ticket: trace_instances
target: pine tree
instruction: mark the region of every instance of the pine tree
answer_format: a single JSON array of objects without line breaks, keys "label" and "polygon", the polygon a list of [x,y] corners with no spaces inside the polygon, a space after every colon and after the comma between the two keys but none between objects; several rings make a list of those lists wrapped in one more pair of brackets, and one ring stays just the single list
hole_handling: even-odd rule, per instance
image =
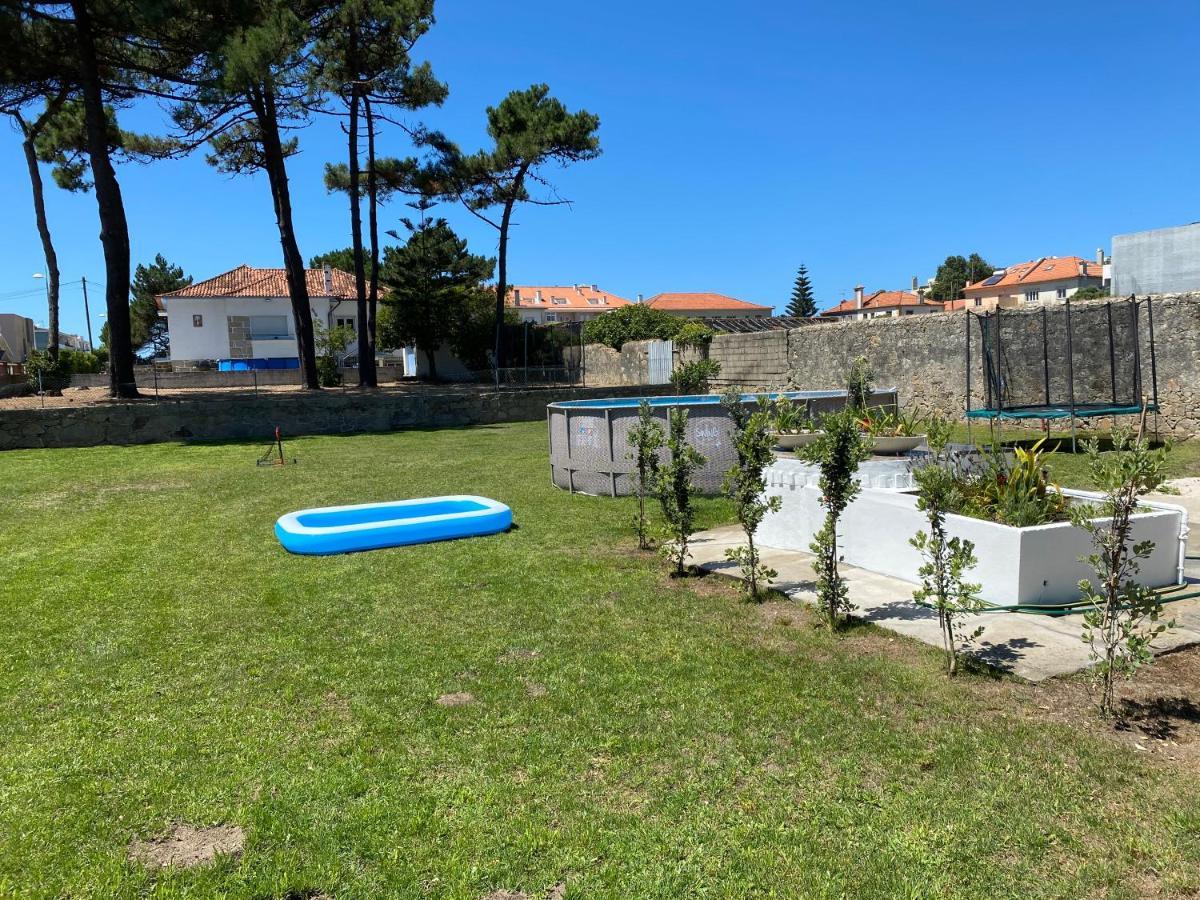
[{"label": "pine tree", "polygon": [[812,317],[816,315],[816,305],[812,290],[811,283],[806,266],[802,264],[798,270],[790,300],[786,308],[786,315],[796,317]]}]

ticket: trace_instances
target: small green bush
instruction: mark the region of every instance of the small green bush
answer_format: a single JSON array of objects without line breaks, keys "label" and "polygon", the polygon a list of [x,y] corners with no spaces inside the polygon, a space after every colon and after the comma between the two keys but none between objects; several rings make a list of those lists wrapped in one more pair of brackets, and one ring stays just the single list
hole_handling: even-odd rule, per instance
[{"label": "small green bush", "polygon": [[690,320],[641,304],[632,304],[603,314],[585,323],[582,334],[585,343],[601,343],[618,350],[627,342],[653,339],[678,341],[682,346],[703,346],[711,340],[714,333],[711,328],[695,320]]},{"label": "small green bush", "polygon": [[717,361],[705,358],[691,361],[683,364],[673,372],[671,380],[675,390],[681,394],[707,393],[710,379],[714,378],[719,374],[721,367]]}]

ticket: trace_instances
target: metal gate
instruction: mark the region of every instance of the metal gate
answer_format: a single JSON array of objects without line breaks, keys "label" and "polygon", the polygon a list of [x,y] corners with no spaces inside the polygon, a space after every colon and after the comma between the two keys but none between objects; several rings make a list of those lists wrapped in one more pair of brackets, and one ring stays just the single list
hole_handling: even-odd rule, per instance
[{"label": "metal gate", "polygon": [[671,382],[673,354],[673,341],[654,341],[648,345],[648,363],[647,384],[666,384]]}]

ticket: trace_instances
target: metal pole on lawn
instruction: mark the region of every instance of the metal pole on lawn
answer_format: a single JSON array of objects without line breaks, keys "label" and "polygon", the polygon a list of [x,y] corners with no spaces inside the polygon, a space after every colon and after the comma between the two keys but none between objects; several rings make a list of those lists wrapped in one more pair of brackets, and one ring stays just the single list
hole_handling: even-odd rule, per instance
[{"label": "metal pole on lawn", "polygon": [[1152,298],[1147,297],[1146,302],[1148,314],[1148,321],[1150,353],[1152,384],[1152,399],[1155,409],[1155,424],[1156,442],[1158,438],[1158,404],[1157,381],[1156,352],[1154,326]]},{"label": "metal pole on lawn", "polygon": [[1067,359],[1071,434],[1072,440],[1072,452],[1077,453],[1076,414],[1073,363],[1073,339],[1070,301],[1068,297],[1065,301],[1066,316],[1065,316],[1067,344]]},{"label": "metal pole on lawn", "polygon": [[93,340],[87,289],[86,277],[81,276],[81,281],[88,337],[89,349],[95,351],[95,346]]},{"label": "metal pole on lawn", "polygon": [[529,322],[525,321],[523,325],[523,350],[524,372],[524,380],[526,387],[528,384],[528,344]]},{"label": "metal pole on lawn", "polygon": [[965,357],[966,364],[965,369],[965,404],[968,434],[968,443],[973,443],[972,434],[971,399],[971,312],[964,307],[966,330]]}]

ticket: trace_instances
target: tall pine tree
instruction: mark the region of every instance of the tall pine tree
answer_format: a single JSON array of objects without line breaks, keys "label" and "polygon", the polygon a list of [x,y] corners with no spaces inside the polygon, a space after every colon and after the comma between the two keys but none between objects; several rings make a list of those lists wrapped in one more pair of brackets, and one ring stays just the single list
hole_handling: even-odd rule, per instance
[{"label": "tall pine tree", "polygon": [[796,317],[812,317],[816,315],[817,311],[810,280],[806,266],[802,264],[798,270],[790,300],[786,308],[786,315]]}]

